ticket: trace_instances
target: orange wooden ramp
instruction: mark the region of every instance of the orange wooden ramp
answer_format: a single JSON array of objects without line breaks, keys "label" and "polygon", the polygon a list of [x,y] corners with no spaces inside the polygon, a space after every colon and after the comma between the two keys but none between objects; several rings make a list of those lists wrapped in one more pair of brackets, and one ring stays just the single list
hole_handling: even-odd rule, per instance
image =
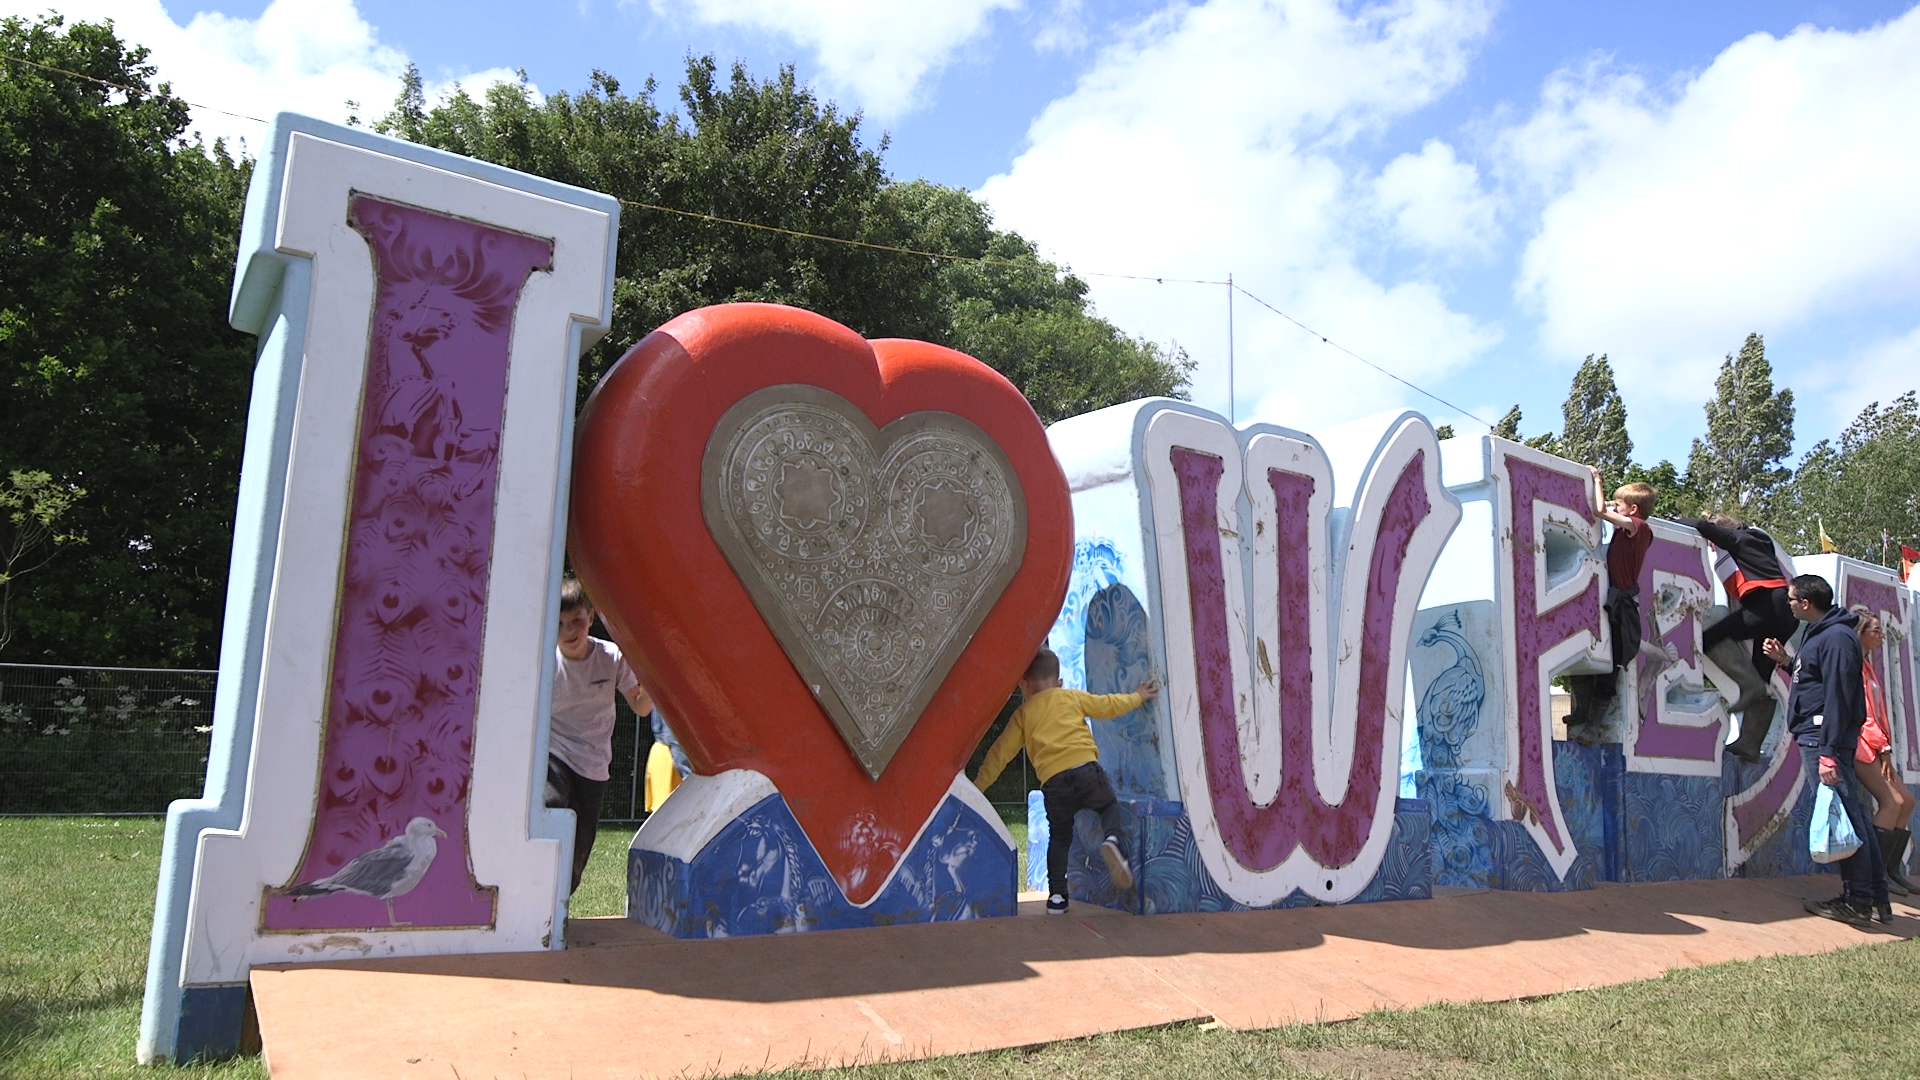
[{"label": "orange wooden ramp", "polygon": [[1817,876],[1609,887],[1566,895],[1480,892],[1419,901],[1257,912],[1134,917],[1077,903],[1068,917],[1046,917],[1036,901],[1023,902],[1018,918],[706,941],[679,941],[620,919],[570,920],[565,952],[346,962],[255,969],[252,984],[267,1061],[275,1080],[354,1078],[641,1078],[727,1075],[799,1064],[826,1065],[997,1049],[1180,1021],[1211,1020],[1238,1029],[1347,1018],[1374,1008],[1523,997],[1655,977],[1669,969],[1761,956],[1810,953],[1920,933],[1920,909],[1896,903],[1894,923],[1866,932],[1804,914],[1802,900],[1837,892],[1837,878]]}]

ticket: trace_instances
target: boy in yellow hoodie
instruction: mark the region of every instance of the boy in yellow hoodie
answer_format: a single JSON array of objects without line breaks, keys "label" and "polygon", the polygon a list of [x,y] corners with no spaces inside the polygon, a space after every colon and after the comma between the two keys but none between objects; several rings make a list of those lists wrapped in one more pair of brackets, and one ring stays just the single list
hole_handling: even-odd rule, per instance
[{"label": "boy in yellow hoodie", "polygon": [[1134,880],[1121,841],[1123,818],[1109,779],[1098,762],[1098,751],[1086,719],[1113,719],[1137,709],[1160,692],[1152,679],[1142,682],[1134,693],[1098,695],[1061,687],[1058,656],[1049,649],[1040,650],[1019,682],[1024,700],[1001,735],[989,749],[974,782],[984,792],[1019,752],[1025,751],[1041,783],[1050,832],[1047,859],[1049,884],[1048,915],[1062,915],[1068,911],[1067,864],[1076,813],[1083,808],[1098,813],[1106,835],[1099,850],[1117,889],[1131,889]]}]

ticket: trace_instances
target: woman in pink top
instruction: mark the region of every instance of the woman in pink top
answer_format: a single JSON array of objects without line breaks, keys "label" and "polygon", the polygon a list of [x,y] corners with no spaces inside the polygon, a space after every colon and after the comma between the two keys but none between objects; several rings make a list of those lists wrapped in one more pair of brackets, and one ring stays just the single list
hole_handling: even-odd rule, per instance
[{"label": "woman in pink top", "polygon": [[1910,894],[1920,892],[1901,872],[1910,836],[1908,824],[1916,803],[1892,760],[1884,690],[1873,663],[1885,639],[1878,616],[1863,605],[1854,605],[1849,609],[1859,616],[1857,631],[1862,647],[1867,718],[1861,730],[1856,755],[1860,782],[1874,797],[1877,808],[1873,820],[1885,861],[1891,892]]}]

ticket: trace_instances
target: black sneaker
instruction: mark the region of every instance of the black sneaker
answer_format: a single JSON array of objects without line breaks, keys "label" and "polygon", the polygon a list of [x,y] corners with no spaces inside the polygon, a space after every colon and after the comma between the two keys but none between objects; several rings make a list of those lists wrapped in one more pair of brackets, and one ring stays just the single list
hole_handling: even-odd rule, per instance
[{"label": "black sneaker", "polygon": [[1808,900],[1803,905],[1806,911],[1824,918],[1842,922],[1860,928],[1869,928],[1872,924],[1872,916],[1870,911],[1861,909],[1842,897],[1828,900]]},{"label": "black sneaker", "polygon": [[1053,894],[1048,897],[1046,904],[1046,914],[1051,915],[1064,915],[1068,912],[1069,904],[1068,898],[1060,894]]},{"label": "black sneaker", "polygon": [[1118,839],[1109,835],[1100,846],[1100,853],[1109,872],[1110,878],[1117,890],[1124,891],[1131,889],[1134,884],[1134,876],[1119,846]]},{"label": "black sneaker", "polygon": [[1881,924],[1889,924],[1892,920],[1891,902],[1883,901],[1873,905],[1871,917],[1874,922]]}]

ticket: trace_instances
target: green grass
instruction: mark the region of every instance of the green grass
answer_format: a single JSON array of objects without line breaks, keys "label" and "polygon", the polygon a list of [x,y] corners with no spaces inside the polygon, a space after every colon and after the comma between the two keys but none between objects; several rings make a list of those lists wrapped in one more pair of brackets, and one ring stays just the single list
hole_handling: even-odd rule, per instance
[{"label": "green grass", "polygon": [[[1187,1025],[1110,1035],[1029,1049],[805,1074],[850,1080],[934,1080],[938,1078],[1209,1080],[1214,1077],[1555,1078],[1911,1078],[1920,1074],[1920,942],[1882,942],[1815,957],[1767,959],[1678,971],[1656,980],[1517,1003],[1458,1005],[1376,1012],[1350,1022],[1245,1033]],[[158,820],[0,819],[0,1078],[128,1077],[132,1080],[178,1077],[250,1078],[266,1075],[258,1057],[145,1071],[132,1064],[161,834]],[[630,829],[603,828],[574,910],[580,915],[617,914],[624,908],[624,859]]]},{"label": "green grass", "polygon": [[1217,1077],[1479,1080],[1486,1078],[1679,1078],[1713,1080],[1912,1078],[1920,1075],[1920,1024],[1912,1001],[1920,989],[1920,942],[1881,942],[1814,957],[1773,958],[1678,971],[1648,981],[1521,1002],[1437,1006],[1371,1013],[1350,1022],[1242,1032],[1183,1025],[1101,1036],[1035,1048],[805,1073],[823,1080],[1053,1080],[1064,1077],[1122,1080],[1212,1080]]},{"label": "green grass", "polygon": [[192,1077],[249,1078],[267,1075],[258,1057],[156,1070],[141,1070],[134,1057],[161,843],[160,819],[0,819],[0,1076],[28,1080],[75,1077]]}]

